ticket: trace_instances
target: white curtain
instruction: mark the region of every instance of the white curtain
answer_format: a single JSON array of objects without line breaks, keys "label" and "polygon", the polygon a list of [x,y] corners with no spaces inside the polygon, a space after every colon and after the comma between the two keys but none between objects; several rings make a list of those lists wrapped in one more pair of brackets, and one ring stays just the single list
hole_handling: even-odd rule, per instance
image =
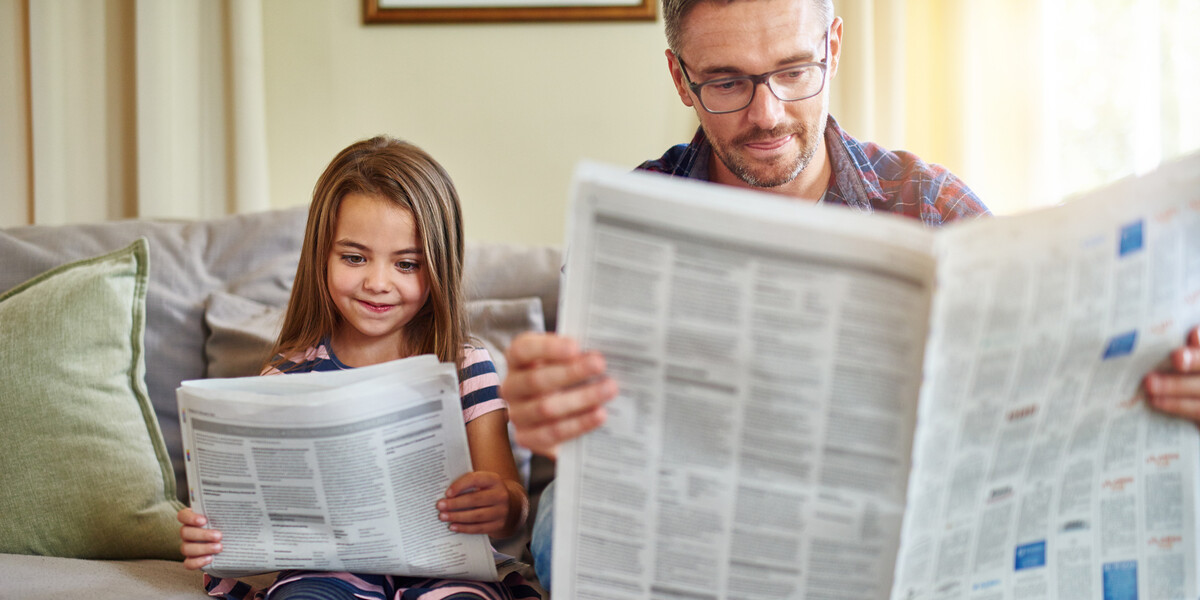
[{"label": "white curtain", "polygon": [[911,150],[924,159],[947,166],[966,181],[996,213],[1010,213],[1059,202],[1080,191],[1154,168],[1160,163],[1200,147],[1200,39],[1192,30],[1200,20],[1200,3],[1195,0],[835,0],[836,12],[845,19],[842,64],[832,87],[831,111],[852,135],[895,149]]},{"label": "white curtain", "polygon": [[0,173],[0,225],[73,223],[128,218],[202,218],[269,208],[263,76],[262,12],[260,0],[0,0],[0,37],[7,37],[0,59],[3,141],[0,151],[6,165]]},{"label": "white curtain", "polygon": [[1051,196],[1037,191],[1045,161],[1040,159],[1042,120],[1038,54],[1041,48],[1039,0],[841,0],[834,3],[845,24],[841,67],[832,87],[831,111],[848,132],[862,140],[874,141],[890,149],[912,151],[926,161],[945,165],[967,182],[995,212],[1012,212],[1052,202]]}]

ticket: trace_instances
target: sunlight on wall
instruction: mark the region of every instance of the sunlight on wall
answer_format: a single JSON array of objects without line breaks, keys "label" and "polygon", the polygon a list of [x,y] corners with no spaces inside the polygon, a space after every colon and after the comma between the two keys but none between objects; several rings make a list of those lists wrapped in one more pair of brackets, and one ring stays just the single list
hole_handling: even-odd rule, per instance
[{"label": "sunlight on wall", "polygon": [[467,238],[524,243],[562,243],[569,180],[577,160],[588,158],[630,168],[665,151],[668,146],[691,139],[695,118],[674,96],[663,54],[665,43],[660,22],[361,25],[361,3],[308,0],[267,0],[264,10],[268,145],[273,205],[278,207],[308,204],[315,180],[335,153],[353,141],[384,132],[406,139],[428,150],[452,174],[463,200]]}]

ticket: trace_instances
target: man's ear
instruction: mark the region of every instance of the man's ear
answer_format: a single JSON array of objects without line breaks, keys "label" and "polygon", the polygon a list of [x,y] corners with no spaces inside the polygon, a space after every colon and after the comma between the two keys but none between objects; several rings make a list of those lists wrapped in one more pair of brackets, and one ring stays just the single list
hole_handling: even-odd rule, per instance
[{"label": "man's ear", "polygon": [[829,34],[829,65],[828,67],[829,73],[828,77],[831,81],[837,72],[840,59],[840,53],[843,30],[843,20],[839,17],[835,17],[831,26]]},{"label": "man's ear", "polygon": [[678,94],[683,104],[689,107],[693,107],[693,101],[686,83],[684,79],[682,70],[673,52],[669,48],[665,52],[668,65],[669,71]]}]

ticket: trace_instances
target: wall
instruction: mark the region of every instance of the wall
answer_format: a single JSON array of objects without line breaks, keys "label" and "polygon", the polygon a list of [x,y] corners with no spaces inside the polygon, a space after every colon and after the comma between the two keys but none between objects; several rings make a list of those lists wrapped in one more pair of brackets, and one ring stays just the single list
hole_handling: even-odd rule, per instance
[{"label": "wall", "polygon": [[308,204],[315,180],[334,154],[349,143],[381,132],[415,142],[441,161],[456,181],[464,205],[467,239],[526,243],[562,243],[570,176],[576,161],[587,158],[630,167],[661,154],[670,145],[691,140],[696,117],[675,96],[666,68],[661,22],[581,23],[363,25],[360,2],[317,0],[265,0],[264,31],[268,155],[272,204],[277,207]]}]

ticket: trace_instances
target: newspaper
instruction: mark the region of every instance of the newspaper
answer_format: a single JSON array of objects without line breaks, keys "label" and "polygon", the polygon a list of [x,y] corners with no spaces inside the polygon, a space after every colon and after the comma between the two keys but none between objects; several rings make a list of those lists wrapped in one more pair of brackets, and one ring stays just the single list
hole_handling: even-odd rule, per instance
[{"label": "newspaper", "polygon": [[1200,318],[1200,156],[1071,202],[1023,216],[976,220],[930,231],[912,220],[804,205],[755,192],[585,164],[576,173],[560,329],[603,353],[620,389],[602,428],[564,446],[558,461],[555,514],[554,595],[573,599],[706,598],[908,599],[913,598],[1198,599],[1197,511],[1200,435],[1193,424],[1152,413],[1137,396],[1141,377],[1160,363]]},{"label": "newspaper", "polygon": [[186,381],[177,389],[191,505],[223,534],[223,549],[205,570],[215,576],[230,577],[288,569],[337,571],[497,581],[496,563],[487,536],[455,533],[439,520],[436,505],[452,482],[471,468],[455,365],[426,355],[351,370],[256,377]]}]

